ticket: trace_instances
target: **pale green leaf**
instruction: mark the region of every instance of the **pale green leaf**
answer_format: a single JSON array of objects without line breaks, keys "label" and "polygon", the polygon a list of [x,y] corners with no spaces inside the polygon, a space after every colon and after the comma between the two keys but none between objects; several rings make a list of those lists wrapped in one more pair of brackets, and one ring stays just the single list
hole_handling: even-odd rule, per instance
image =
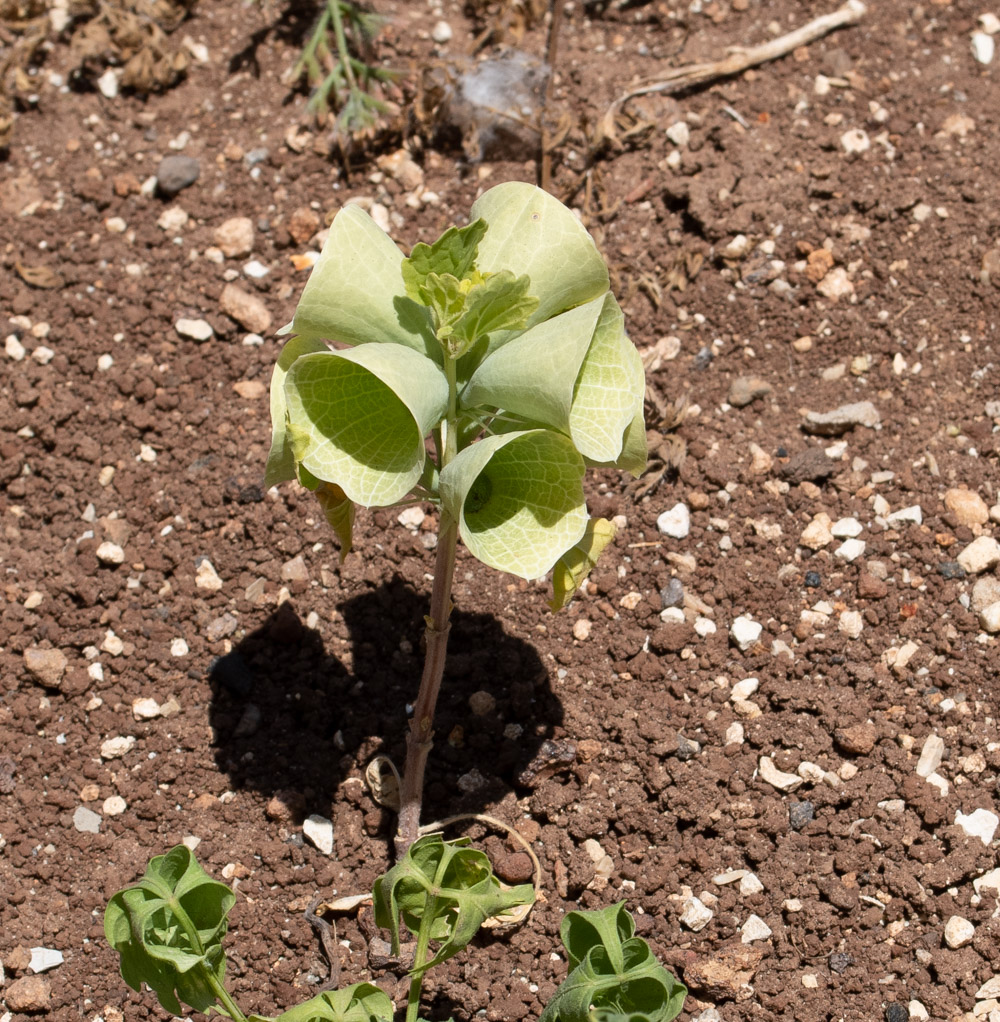
[{"label": "pale green leaf", "polygon": [[462,407],[471,408],[483,406],[496,407],[568,433],[575,382],[601,314],[605,298],[601,297],[546,321],[528,330],[491,354],[482,362],[461,393]]},{"label": "pale green leaf", "polygon": [[431,273],[426,277],[422,286],[427,298],[427,304],[434,317],[436,336],[440,342],[450,337],[455,325],[462,315],[466,304],[466,294],[459,279],[449,274],[442,275]]},{"label": "pale green leaf", "polygon": [[[508,269],[518,276],[527,275],[531,282],[530,293],[539,299],[539,305],[528,321],[530,326],[604,294],[609,289],[609,278],[606,266],[591,237],[575,215],[564,205],[544,190],[523,182],[509,182],[494,187],[482,195],[472,207],[471,219],[485,219],[488,229],[479,246],[477,268],[484,273]],[[490,345],[494,348],[504,338],[495,338]]]},{"label": "pale green leaf", "polygon": [[588,519],[586,531],[580,541],[563,554],[556,562],[552,574],[553,596],[548,605],[553,612],[560,610],[570,602],[581,584],[595,566],[603,550],[614,538],[616,530],[613,523],[605,519]]},{"label": "pale green leaf", "polygon": [[289,440],[296,459],[317,479],[340,486],[347,499],[364,506],[386,506],[403,498],[421,477],[426,457],[424,438],[441,419],[447,409],[448,387],[443,371],[427,358],[399,345],[365,345],[348,350],[307,355],[295,361],[285,381]]},{"label": "pale green leaf", "polygon": [[425,305],[430,305],[424,284],[429,274],[450,275],[459,280],[464,279],[473,271],[478,246],[486,230],[486,222],[478,220],[463,228],[453,227],[448,229],[431,245],[420,243],[414,245],[409,258],[403,260],[401,270],[406,292],[413,300]]},{"label": "pale green leaf", "polygon": [[640,357],[624,328],[624,317],[614,297],[609,294],[604,301],[600,318],[576,381],[569,421],[569,431],[577,448],[583,455],[596,461],[615,461],[622,452],[624,433],[637,414],[642,412],[645,384],[644,368]]},{"label": "pale green leaf", "polygon": [[337,535],[340,544],[339,560],[341,565],[352,548],[353,530],[356,509],[354,504],[339,486],[321,481],[314,491],[328,523]]},{"label": "pale green leaf", "polygon": [[639,478],[645,469],[647,462],[648,452],[644,413],[641,406],[632,421],[626,428],[623,438],[621,453],[614,460],[603,462],[585,458],[588,467],[599,468],[612,468],[629,472],[634,478]]},{"label": "pale green leaf", "polygon": [[270,409],[272,425],[272,441],[265,472],[265,486],[269,487],[294,478],[296,474],[295,461],[286,434],[286,409],[284,383],[288,372],[295,360],[305,354],[328,351],[326,345],[320,340],[294,337],[284,345],[273,370],[270,387]]},{"label": "pale green leaf", "polygon": [[501,330],[523,329],[528,318],[538,306],[538,298],[529,294],[530,280],[527,275],[516,277],[511,271],[503,270],[489,276],[470,290],[466,298],[464,310],[452,333],[465,344],[455,347],[452,357],[457,357],[479,340]]},{"label": "pale green leaf", "polygon": [[392,241],[357,204],[351,204],[341,209],[335,218],[319,259],[312,270],[297,307],[292,325],[293,333],[308,339],[322,339],[355,345],[377,342],[406,346],[439,362],[441,355],[432,330],[429,314],[407,295],[400,268],[404,257]]},{"label": "pale green leaf", "polygon": [[440,490],[443,507],[458,521],[461,538],[475,557],[490,566],[530,580],[544,575],[561,555],[584,535],[587,519],[582,483],[585,463],[568,438],[551,430],[537,429],[487,437],[460,452],[441,472]]}]

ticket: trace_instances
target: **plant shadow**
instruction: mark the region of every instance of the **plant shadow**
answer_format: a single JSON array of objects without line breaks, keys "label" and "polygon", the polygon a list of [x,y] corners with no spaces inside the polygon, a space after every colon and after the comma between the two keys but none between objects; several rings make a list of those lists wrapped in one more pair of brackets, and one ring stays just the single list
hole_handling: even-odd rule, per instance
[{"label": "plant shadow", "polygon": [[[216,761],[234,787],[255,790],[267,798],[280,793],[301,817],[315,812],[328,816],[343,778],[362,769],[376,752],[388,755],[402,771],[409,712],[417,694],[423,663],[421,644],[428,599],[398,577],[338,605],[349,634],[340,655],[326,648],[319,633],[305,625],[289,600],[210,668],[212,703],[210,712]],[[518,789],[517,780],[563,717],[562,706],[550,687],[548,673],[533,646],[507,633],[496,616],[453,611],[448,656],[435,722],[435,743],[428,763],[424,799],[423,822],[462,812],[478,812]]]}]

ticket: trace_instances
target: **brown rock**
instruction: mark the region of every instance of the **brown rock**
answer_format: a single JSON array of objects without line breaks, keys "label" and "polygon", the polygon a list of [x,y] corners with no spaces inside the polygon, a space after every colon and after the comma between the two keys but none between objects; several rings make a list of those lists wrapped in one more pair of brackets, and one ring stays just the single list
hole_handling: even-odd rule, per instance
[{"label": "brown rock", "polygon": [[706,992],[712,997],[725,1000],[744,1001],[753,996],[752,980],[763,956],[763,951],[740,945],[724,948],[708,958],[699,958],[683,967],[683,977],[686,984],[693,989]]},{"label": "brown rock", "polygon": [[759,377],[749,377],[741,376],[733,381],[728,392],[727,402],[734,407],[745,407],[755,400],[771,393],[773,388],[770,383]]},{"label": "brown rock", "polygon": [[319,230],[321,223],[319,215],[309,207],[299,207],[292,213],[287,226],[288,231],[294,241],[299,245],[305,245]]},{"label": "brown rock", "polygon": [[888,586],[884,581],[867,572],[862,572],[858,581],[858,593],[859,597],[867,599],[882,599],[888,594]]},{"label": "brown rock", "polygon": [[678,652],[694,639],[695,634],[692,626],[686,622],[664,622],[657,627],[650,637],[650,648],[657,653],[669,652],[674,653]]},{"label": "brown rock", "polygon": [[823,480],[833,474],[836,464],[828,457],[823,449],[819,447],[811,447],[792,456],[786,464],[781,467],[780,475],[791,484],[799,484],[805,481]]},{"label": "brown rock", "polygon": [[945,506],[954,516],[958,524],[968,527],[985,524],[989,519],[989,509],[985,501],[975,492],[965,488],[952,488],[945,493],[944,500]]},{"label": "brown rock", "polygon": [[304,806],[304,801],[301,795],[290,790],[280,790],[270,799],[266,807],[266,813],[269,818],[281,822],[289,822],[302,814]]},{"label": "brown rock", "polygon": [[10,1011],[24,1013],[36,1013],[47,1012],[50,1006],[51,988],[49,980],[41,976],[28,975],[16,980],[7,987],[5,993],[6,1006]]},{"label": "brown rock", "polygon": [[61,651],[54,649],[45,649],[37,647],[29,647],[23,654],[25,666],[46,688],[58,689],[68,663],[67,659]]},{"label": "brown rock", "polygon": [[31,952],[26,948],[22,946],[17,946],[10,951],[4,958],[4,964],[9,971],[16,974],[24,971],[29,967],[31,959]]},{"label": "brown rock", "polygon": [[834,262],[832,254],[826,248],[819,248],[812,251],[807,258],[806,277],[815,284],[822,280],[833,266]]},{"label": "brown rock", "polygon": [[866,755],[871,752],[878,738],[878,732],[876,726],[870,722],[859,724],[835,730],[835,739],[838,745],[847,752],[859,755]]},{"label": "brown rock", "polygon": [[245,291],[236,285],[231,283],[225,286],[220,297],[220,306],[225,313],[246,329],[254,333],[265,334],[272,323],[272,317],[265,304],[260,298]]},{"label": "brown rock", "polygon": [[984,283],[991,282],[996,287],[1000,288],[1000,247],[988,251],[983,255],[981,265],[981,278]]},{"label": "brown rock", "polygon": [[215,244],[227,257],[238,258],[249,255],[253,249],[254,241],[254,229],[252,221],[246,217],[234,217],[227,220],[216,229],[213,236]]},{"label": "brown rock", "polygon": [[195,798],[191,804],[193,809],[204,810],[209,810],[218,806],[218,799],[210,793],[203,793]]}]

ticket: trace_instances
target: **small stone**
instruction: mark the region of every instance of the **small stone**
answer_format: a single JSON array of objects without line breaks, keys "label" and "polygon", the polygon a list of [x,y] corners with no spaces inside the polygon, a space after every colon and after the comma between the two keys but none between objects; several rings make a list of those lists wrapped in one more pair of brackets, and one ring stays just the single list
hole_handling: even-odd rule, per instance
[{"label": "small stone", "polygon": [[22,1013],[29,1014],[49,1011],[51,996],[51,988],[49,980],[43,977],[34,975],[26,975],[12,982],[4,991],[4,1000],[8,1012]]},{"label": "small stone", "polygon": [[739,616],[733,622],[730,628],[730,637],[741,651],[748,651],[759,639],[763,630],[763,626],[748,616]]},{"label": "small stone", "polygon": [[30,647],[24,651],[23,658],[26,669],[40,681],[45,687],[54,689],[58,688],[68,665],[67,657],[59,650]]},{"label": "small stone", "polygon": [[935,734],[931,734],[926,737],[921,752],[916,769],[917,776],[926,778],[936,771],[943,759],[945,748],[944,740]]},{"label": "small stone", "polygon": [[1000,562],[1000,545],[994,537],[985,535],[977,538],[957,555],[957,563],[969,574],[977,574],[990,569]]},{"label": "small stone", "polygon": [[751,377],[741,376],[733,381],[728,392],[727,401],[730,405],[740,408],[747,406],[755,400],[771,393],[773,389],[769,382],[759,377]]},{"label": "small stone", "polygon": [[227,612],[209,622],[205,629],[205,636],[211,642],[217,642],[232,635],[236,630],[238,626],[238,619],[232,614]]},{"label": "small stone", "polygon": [[804,428],[807,432],[825,436],[839,436],[856,426],[874,428],[880,424],[880,414],[870,400],[843,405],[827,413],[807,412]]},{"label": "small stone", "polygon": [[666,609],[679,606],[683,603],[684,597],[684,589],[683,584],[679,578],[673,577],[668,583],[660,592],[661,608]]},{"label": "small stone", "polygon": [[834,551],[834,555],[847,562],[851,562],[855,560],[864,553],[866,546],[865,541],[853,538],[847,540]]},{"label": "small stone", "polygon": [[1000,577],[989,575],[978,579],[973,587],[971,595],[971,610],[978,614],[996,602],[1000,601]]},{"label": "small stone", "polygon": [[175,329],[179,335],[201,342],[209,340],[214,334],[213,328],[206,320],[181,317],[175,323]]},{"label": "small stone", "polygon": [[855,640],[861,636],[864,628],[864,622],[863,615],[858,611],[843,611],[840,615],[838,622],[838,630],[850,639]]},{"label": "small stone", "polygon": [[96,551],[96,557],[101,563],[109,566],[122,564],[126,558],[122,547],[117,544],[106,541],[100,544]]},{"label": "small stone", "polygon": [[989,517],[989,509],[986,503],[979,494],[965,488],[952,488],[945,493],[944,500],[945,507],[952,513],[959,525],[970,527],[987,524]]},{"label": "small stone", "polygon": [[453,35],[453,31],[450,25],[447,21],[441,20],[434,24],[431,35],[434,42],[440,44],[444,44],[450,41]]},{"label": "small stone", "polygon": [[584,641],[588,639],[591,633],[592,627],[592,622],[585,618],[581,618],[574,622],[572,632],[575,639],[579,641]]},{"label": "small stone", "polygon": [[471,794],[484,788],[487,784],[487,780],[477,768],[474,768],[458,778],[457,783],[459,790],[466,794]]},{"label": "small stone", "polygon": [[247,330],[259,334],[265,334],[271,326],[272,318],[265,304],[258,296],[251,294],[234,284],[230,283],[225,286],[220,297],[220,309]]},{"label": "small stone", "polygon": [[814,819],[815,811],[813,803],[805,801],[791,803],[789,806],[789,825],[794,831],[799,831]]},{"label": "small stone", "polygon": [[161,161],[156,173],[156,185],[160,192],[168,197],[172,197],[195,182],[198,178],[200,173],[200,165],[198,160],[192,157],[178,154],[164,157]]},{"label": "small stone", "polygon": [[744,897],[760,893],[764,891],[764,885],[754,873],[748,873],[740,879],[739,886],[740,894]]},{"label": "small stone", "polygon": [[838,745],[846,752],[857,755],[868,755],[873,749],[878,737],[878,731],[876,725],[870,722],[867,722],[835,730],[835,739]]},{"label": "small stone", "polygon": [[126,811],[127,805],[124,799],[118,795],[114,795],[105,799],[102,805],[102,811],[105,816],[115,816],[120,815]]},{"label": "small stone", "polygon": [[15,361],[23,361],[28,353],[26,348],[15,334],[9,334],[5,339],[5,351],[8,357]]},{"label": "small stone", "polygon": [[203,558],[198,565],[196,570],[195,583],[197,588],[212,591],[218,591],[223,587],[223,583],[210,560]]},{"label": "small stone", "polygon": [[981,31],[971,33],[970,44],[973,55],[977,62],[985,65],[991,63],[995,54],[995,42],[991,35]]},{"label": "small stone", "polygon": [[884,581],[867,572],[863,572],[859,575],[858,584],[858,594],[860,598],[869,599],[883,599],[888,593],[888,586]]},{"label": "small stone", "polygon": [[1000,975],[995,975],[978,989],[975,995],[977,1000],[994,999],[1000,999]]},{"label": "small stone", "polygon": [[799,538],[799,544],[813,550],[818,550],[828,545],[833,541],[832,524],[830,517],[824,512],[819,512],[802,532]]},{"label": "small stone", "polygon": [[99,833],[102,820],[100,815],[85,806],[80,806],[74,811],[73,818],[73,824],[76,831],[86,833]]},{"label": "small stone", "polygon": [[267,387],[262,381],[256,380],[242,380],[233,384],[233,390],[241,397],[248,400],[255,400],[264,396],[267,392]]},{"label": "small stone", "polygon": [[317,232],[320,228],[321,224],[320,218],[317,212],[306,205],[295,209],[289,219],[287,227],[289,233],[297,245],[305,245]]},{"label": "small stone", "polygon": [[318,850],[328,856],[333,854],[334,844],[334,832],[333,823],[328,819],[320,815],[312,814],[303,823],[303,833]]},{"label": "small stone", "polygon": [[996,868],[978,877],[973,880],[973,886],[976,894],[981,894],[985,891],[993,891],[995,894],[1000,895],[1000,868]]},{"label": "small stone", "polygon": [[991,12],[985,12],[977,19],[982,30],[991,36],[1000,33],[1000,17]]},{"label": "small stone", "polygon": [[416,505],[403,509],[397,517],[397,521],[406,528],[412,531],[416,531],[422,524],[426,517],[425,512],[419,506]]},{"label": "small stone", "polygon": [[247,217],[234,217],[226,220],[213,232],[213,239],[216,245],[228,258],[240,258],[250,255],[254,247],[255,235],[253,221]]},{"label": "small stone", "polygon": [[743,725],[739,722],[733,722],[728,727],[725,734],[725,745],[742,745],[745,738],[745,730]]},{"label": "small stone", "polygon": [[137,739],[133,736],[118,736],[108,739],[103,742],[100,748],[100,754],[103,759],[108,760],[122,758],[134,747]]},{"label": "small stone", "polygon": [[663,534],[676,539],[683,539],[688,536],[690,529],[690,511],[684,503],[677,503],[674,507],[662,513],[657,519],[657,529]]},{"label": "small stone", "polygon": [[684,147],[688,145],[690,141],[690,126],[684,121],[677,121],[665,130],[665,136],[675,145],[679,147]]},{"label": "small stone", "polygon": [[256,704],[252,703],[248,703],[245,707],[237,724],[234,730],[234,737],[243,738],[252,736],[259,730],[262,720],[262,712]]},{"label": "small stone", "polygon": [[285,581],[308,581],[310,577],[310,573],[303,556],[300,554],[282,564],[281,571],[281,578]]},{"label": "small stone", "polygon": [[181,637],[177,637],[171,640],[170,649],[171,655],[179,658],[188,655],[189,651],[189,646],[185,639]]},{"label": "small stone", "polygon": [[971,943],[975,935],[975,927],[969,920],[953,914],[947,921],[944,928],[944,938],[949,947],[956,949]]},{"label": "small stone", "polygon": [[730,699],[735,700],[746,700],[758,690],[759,686],[759,679],[754,677],[744,679],[733,686],[730,693]]},{"label": "small stone", "polygon": [[689,929],[695,932],[699,932],[707,926],[715,915],[698,897],[690,897],[684,903],[684,910],[680,917],[680,922]]},{"label": "small stone", "polygon": [[176,206],[170,206],[162,212],[157,220],[157,226],[163,230],[172,234],[181,230],[187,223],[189,219],[189,215],[183,208]]},{"label": "small stone", "polygon": [[64,961],[64,956],[60,950],[39,946],[31,948],[31,957],[29,967],[36,975],[61,965]]},{"label": "small stone", "polygon": [[834,538],[839,538],[843,539],[856,537],[864,531],[863,527],[857,519],[852,517],[848,517],[840,519],[831,526],[831,532]]},{"label": "small stone", "polygon": [[804,973],[801,978],[802,987],[809,989],[817,989],[819,984],[817,975],[812,973]]},{"label": "small stone", "polygon": [[132,711],[133,717],[137,720],[148,720],[156,718],[160,715],[160,705],[154,698],[138,698],[133,700],[132,705]]},{"label": "small stone", "polygon": [[954,823],[958,826],[970,837],[979,837],[985,845],[989,845],[1000,822],[1000,818],[990,810],[980,808],[967,815],[960,811],[956,812]]},{"label": "small stone", "polygon": [[891,1002],[886,1006],[885,1013],[885,1018],[886,1022],[908,1022],[909,1016],[908,1008],[900,1002]]},{"label": "small stone", "polygon": [[705,638],[717,631],[717,627],[714,621],[709,618],[700,616],[695,619],[693,627],[696,634],[701,638]]},{"label": "small stone", "polygon": [[833,301],[853,295],[855,290],[854,286],[849,277],[846,268],[837,266],[830,270],[816,286],[817,291],[823,296]]},{"label": "small stone", "polygon": [[772,931],[765,921],[755,914],[751,914],[740,928],[742,943],[746,944],[756,941],[769,939],[772,935]]},{"label": "small stone", "polygon": [[990,634],[995,634],[1000,632],[1000,600],[983,609],[979,614],[978,618],[980,625],[984,631]]},{"label": "small stone", "polygon": [[759,763],[759,774],[762,780],[783,791],[792,791],[799,787],[803,782],[802,778],[794,774],[787,773],[778,769],[771,758],[767,756],[761,756]]}]

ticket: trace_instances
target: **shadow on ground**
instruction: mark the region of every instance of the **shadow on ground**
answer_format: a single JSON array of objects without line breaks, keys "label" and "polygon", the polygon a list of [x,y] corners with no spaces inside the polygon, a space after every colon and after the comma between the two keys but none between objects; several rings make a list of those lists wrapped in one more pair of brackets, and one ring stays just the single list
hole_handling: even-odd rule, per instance
[{"label": "shadow on ground", "polygon": [[[235,787],[255,789],[267,798],[279,791],[301,795],[301,811],[326,813],[339,782],[379,751],[391,757],[402,770],[409,705],[416,699],[423,661],[421,646],[427,600],[399,577],[339,606],[351,636],[340,655],[325,647],[318,632],[306,627],[289,600],[210,669],[215,759]],[[428,766],[424,820],[448,812],[473,812],[504,797],[562,719],[562,707],[550,688],[548,675],[534,647],[508,634],[493,615],[453,612],[448,661],[437,710],[435,743]],[[472,713],[469,698],[479,692],[473,703],[488,712]]]}]

